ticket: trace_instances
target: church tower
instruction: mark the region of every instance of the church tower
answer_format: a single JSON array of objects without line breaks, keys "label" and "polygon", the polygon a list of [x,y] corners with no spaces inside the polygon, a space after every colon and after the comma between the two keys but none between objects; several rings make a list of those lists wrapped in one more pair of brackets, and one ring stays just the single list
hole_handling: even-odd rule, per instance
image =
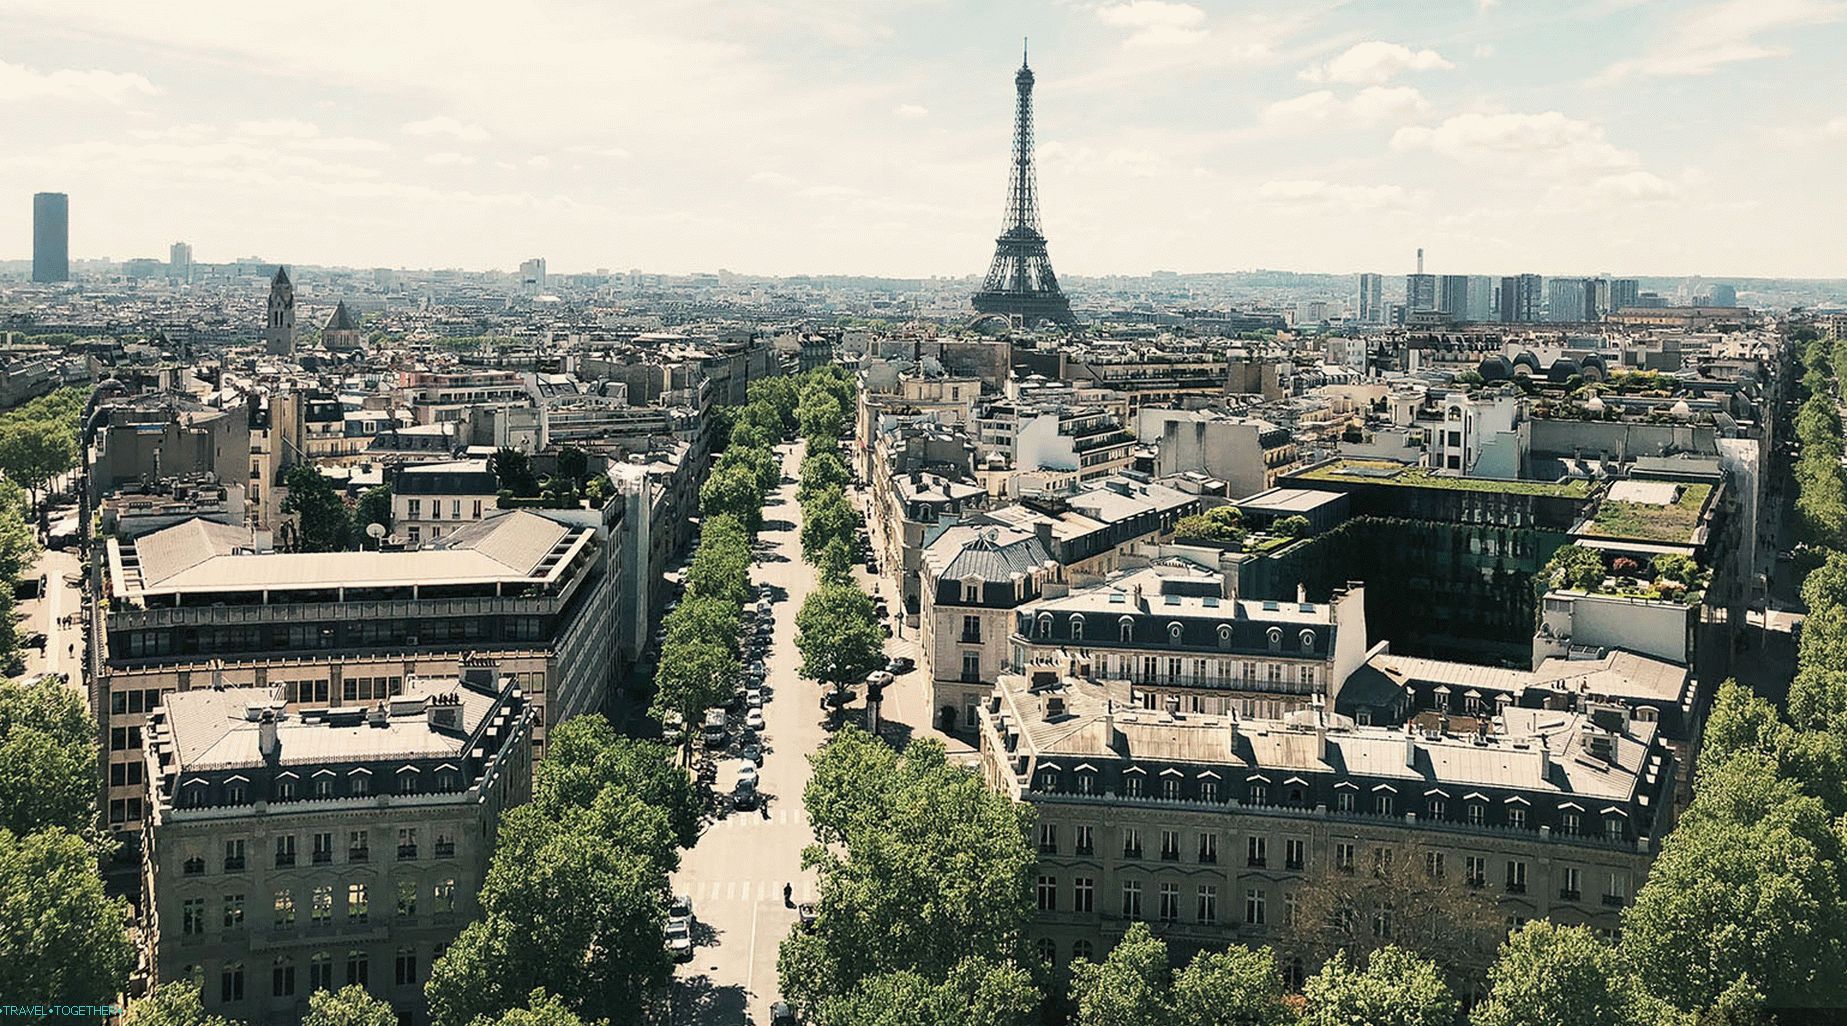
[{"label": "church tower", "polygon": [[279,266],[272,281],[267,306],[267,321],[263,334],[266,350],[271,355],[292,355],[294,350],[295,301],[294,288],[284,268]]}]

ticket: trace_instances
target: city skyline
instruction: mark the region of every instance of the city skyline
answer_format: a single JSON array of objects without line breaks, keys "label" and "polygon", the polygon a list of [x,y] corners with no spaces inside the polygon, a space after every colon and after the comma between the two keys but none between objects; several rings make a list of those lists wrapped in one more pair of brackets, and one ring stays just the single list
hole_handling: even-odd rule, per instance
[{"label": "city skyline", "polygon": [[980,274],[999,224],[1019,37],[1030,34],[1038,77],[1038,156],[1045,233],[1066,276],[1274,268],[1402,273],[1424,245],[1434,274],[1610,269],[1626,275],[1831,277],[1845,214],[1817,198],[1847,144],[1847,121],[1826,106],[1843,73],[1825,63],[1847,5],[1809,0],[1691,4],[1463,2],[1394,10],[1167,3],[1039,4],[999,14],[964,4],[841,5],[812,2],[688,17],[684,5],[626,5],[618,12],[539,8],[510,25],[484,5],[445,5],[440,32],[417,9],[332,8],[303,36],[287,12],[202,3],[154,21],[110,7],[49,10],[0,1],[0,121],[16,144],[0,163],[0,257],[28,255],[34,191],[71,194],[71,259],[155,257],[185,238],[207,263],[252,254],[287,264],[503,268],[541,252],[559,272],[590,268],[962,277]]}]

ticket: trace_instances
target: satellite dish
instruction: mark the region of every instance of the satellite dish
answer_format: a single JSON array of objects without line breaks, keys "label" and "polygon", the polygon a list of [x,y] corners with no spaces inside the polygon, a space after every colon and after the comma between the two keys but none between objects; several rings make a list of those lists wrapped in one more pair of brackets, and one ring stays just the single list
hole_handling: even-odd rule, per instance
[{"label": "satellite dish", "polygon": [[384,538],[387,533],[387,529],[381,524],[376,522],[367,525],[366,529],[366,533],[371,539],[378,540]]}]

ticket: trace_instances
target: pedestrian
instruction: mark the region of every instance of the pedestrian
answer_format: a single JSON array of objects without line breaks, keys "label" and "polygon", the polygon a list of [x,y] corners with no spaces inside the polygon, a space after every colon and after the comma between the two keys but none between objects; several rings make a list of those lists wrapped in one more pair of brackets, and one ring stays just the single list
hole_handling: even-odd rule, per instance
[{"label": "pedestrian", "polygon": [[793,905],[792,898],[792,883],[786,882],[783,891],[785,907],[789,907]]}]

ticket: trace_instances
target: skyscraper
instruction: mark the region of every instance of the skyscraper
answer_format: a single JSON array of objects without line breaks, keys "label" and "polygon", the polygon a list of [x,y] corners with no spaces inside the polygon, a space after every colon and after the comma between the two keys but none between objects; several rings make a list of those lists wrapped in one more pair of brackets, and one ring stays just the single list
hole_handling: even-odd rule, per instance
[{"label": "skyscraper", "polygon": [[184,283],[191,281],[191,268],[193,257],[192,245],[183,241],[173,243],[170,248],[169,277],[176,281]]},{"label": "skyscraper", "polygon": [[1416,251],[1416,272],[1406,276],[1406,295],[1405,312],[1436,310],[1438,306],[1437,284],[1436,277],[1425,273],[1424,266],[1424,250],[1420,246]]},{"label": "skyscraper", "polygon": [[54,283],[69,281],[68,208],[68,194],[43,192],[33,196],[33,260],[32,281],[43,283]]},{"label": "skyscraper", "polygon": [[1539,320],[1542,299],[1541,294],[1542,277],[1536,273],[1502,277],[1500,293],[1500,321],[1504,323],[1532,323]]},{"label": "skyscraper", "polygon": [[267,304],[267,321],[263,334],[266,351],[273,355],[291,355],[294,349],[295,299],[293,285],[284,267],[279,266],[272,281]]},{"label": "skyscraper", "polygon": [[1490,277],[1485,275],[1469,275],[1468,280],[1467,309],[1461,319],[1471,322],[1492,322],[1495,318],[1494,280]]},{"label": "skyscraper", "polygon": [[1554,278],[1548,282],[1546,321],[1560,323],[1578,323],[1594,320],[1596,316],[1596,280],[1588,278]]},{"label": "skyscraper", "polygon": [[1387,318],[1387,310],[1383,297],[1383,275],[1376,273],[1360,273],[1358,277],[1356,313],[1357,319],[1361,324],[1384,324]]},{"label": "skyscraper", "polygon": [[1710,291],[1709,306],[1731,308],[1738,306],[1736,290],[1733,285],[1726,283],[1713,283]]},{"label": "skyscraper", "polygon": [[1438,290],[1437,309],[1450,315],[1452,319],[1459,321],[1468,319],[1470,279],[1465,275],[1441,275],[1438,280]]},{"label": "skyscraper", "polygon": [[1040,231],[1034,162],[1032,91],[1035,79],[1023,55],[1022,65],[1015,75],[1016,95],[1015,123],[1005,228],[997,239],[995,254],[981,289],[972,297],[975,310],[1015,318],[1029,325],[1044,320],[1070,325],[1075,321],[1049,261],[1045,236]]},{"label": "skyscraper", "polygon": [[1640,294],[1638,279],[1630,278],[1618,278],[1612,280],[1610,288],[1610,309],[1614,311],[1637,306]]}]

